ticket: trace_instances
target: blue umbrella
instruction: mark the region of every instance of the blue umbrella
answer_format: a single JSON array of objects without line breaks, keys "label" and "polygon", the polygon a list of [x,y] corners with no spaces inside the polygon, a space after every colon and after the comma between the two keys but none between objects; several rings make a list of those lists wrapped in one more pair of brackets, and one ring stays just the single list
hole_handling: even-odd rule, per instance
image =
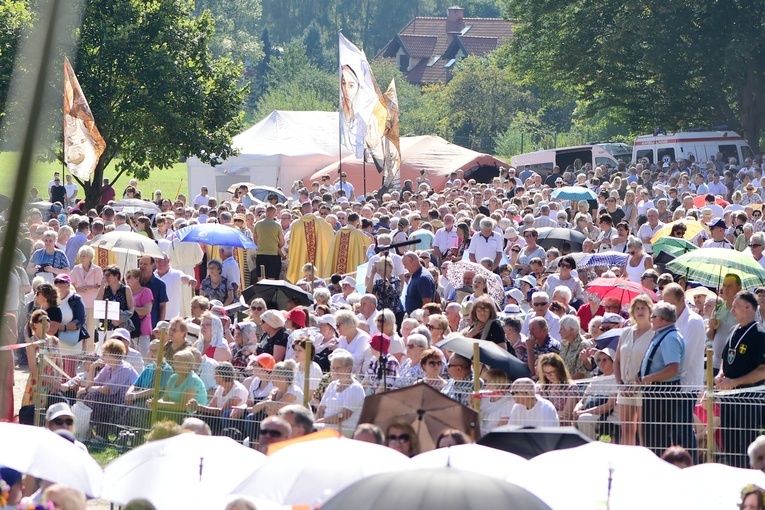
[{"label": "blue umbrella", "polygon": [[220,224],[208,223],[188,226],[182,229],[177,232],[178,239],[183,242],[195,242],[209,245],[257,249],[257,245],[237,229]]},{"label": "blue umbrella", "polygon": [[598,198],[594,192],[587,188],[576,186],[567,186],[555,189],[552,193],[552,198],[561,200],[580,201],[594,200]]}]

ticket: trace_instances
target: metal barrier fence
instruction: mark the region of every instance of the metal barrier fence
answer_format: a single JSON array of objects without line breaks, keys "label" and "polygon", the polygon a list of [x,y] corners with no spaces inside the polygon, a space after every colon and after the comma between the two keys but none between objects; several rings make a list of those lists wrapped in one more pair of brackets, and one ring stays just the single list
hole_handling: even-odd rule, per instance
[{"label": "metal barrier fence", "polygon": [[[710,392],[704,387],[687,388],[678,385],[620,386],[610,376],[573,381],[569,384],[538,385],[528,393],[509,384],[483,384],[480,392],[475,392],[471,381],[452,391],[449,396],[479,410],[482,435],[501,425],[538,426],[573,426],[590,439],[616,443],[645,445],[660,456],[668,446],[682,445],[697,463],[710,460],[748,468],[747,447],[762,431],[765,387]],[[151,365],[140,379],[148,384],[144,386],[113,385],[108,394],[93,392],[92,383],[82,382],[91,362],[79,360],[79,376],[70,380],[57,365],[61,363],[46,356],[38,356],[38,377],[34,386],[37,424],[43,423],[46,406],[59,401],[68,401],[76,414],[76,434],[78,439],[126,450],[143,443],[152,423],[151,411],[153,375]],[[251,374],[239,370],[237,380],[247,386],[248,402],[217,416],[193,405],[183,405],[183,392],[171,389],[167,380],[163,380],[156,420],[169,420],[178,423],[191,416],[202,419],[210,426],[214,434],[225,435],[254,446],[260,442],[260,423],[288,403],[303,404],[302,388],[291,387],[295,382],[271,376],[262,380],[260,390],[253,390],[251,382],[258,383]],[[210,368],[195,366],[205,385],[204,398],[197,398],[200,404],[212,402],[217,385]],[[315,412],[330,381],[330,374],[323,374],[322,381],[312,380],[308,383],[319,388],[309,392],[310,405]],[[440,391],[447,380],[426,381]],[[349,436],[355,426],[350,420],[341,432]],[[360,404],[351,408],[356,418],[361,409]],[[280,397],[282,392],[296,396],[285,399]]]}]

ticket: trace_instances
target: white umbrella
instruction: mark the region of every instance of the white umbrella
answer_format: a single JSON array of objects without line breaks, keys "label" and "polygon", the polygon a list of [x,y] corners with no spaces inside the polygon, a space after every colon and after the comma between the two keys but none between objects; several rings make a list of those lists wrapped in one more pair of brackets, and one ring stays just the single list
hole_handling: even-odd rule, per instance
[{"label": "white umbrella", "polygon": [[[227,437],[217,436],[202,436],[194,434],[183,434],[171,438],[147,443],[127,453],[110,463],[104,470],[104,485],[103,498],[121,505],[135,498],[145,498],[152,502],[159,510],[180,508],[179,499],[199,502],[201,498],[207,501],[225,498],[242,480],[265,462],[265,455],[246,447]],[[193,505],[199,508],[206,507]]]},{"label": "white umbrella", "polygon": [[449,467],[460,470],[468,471],[511,481],[526,468],[528,461],[521,456],[489,447],[476,444],[465,444],[444,448],[436,449],[417,455],[410,460],[412,469]]},{"label": "white umbrella", "polygon": [[677,479],[676,492],[682,501],[682,506],[699,510],[715,510],[729,508],[736,508],[741,499],[741,492],[744,487],[752,484],[765,489],[765,473],[757,470],[737,468],[721,464],[711,463],[694,466],[681,470]]},{"label": "white umbrella", "polygon": [[84,493],[92,497],[100,497],[103,484],[103,472],[95,460],[85,451],[79,447],[45,428],[11,423],[0,423],[0,436],[3,440],[0,449],[0,464],[38,478],[66,486]]},{"label": "white umbrella", "polygon": [[120,211],[134,214],[137,212],[142,212],[148,214],[156,214],[162,211],[155,203],[139,199],[123,199],[111,204],[115,211]]},{"label": "white umbrella", "polygon": [[259,497],[283,504],[302,505],[318,505],[355,482],[375,474],[394,471],[403,471],[407,469],[410,459],[398,452],[387,447],[340,437],[310,441],[287,446],[274,454],[256,471],[231,492],[235,494]]},{"label": "white umbrella", "polygon": [[[635,510],[655,507],[657,494],[664,494],[676,490],[678,468],[662,460],[649,450],[642,447],[618,445],[594,441],[579,447],[548,452],[531,459],[522,476],[512,476],[507,480],[530,490],[554,509],[581,510],[591,510],[597,508],[617,510]],[[550,485],[550,475],[556,473],[554,485]],[[564,476],[561,469],[567,470]]]},{"label": "white umbrella", "polygon": [[94,240],[88,241],[87,245],[112,251],[122,253],[139,256],[149,256],[157,258],[164,258],[165,255],[155,241],[143,235],[131,232],[113,231]]}]

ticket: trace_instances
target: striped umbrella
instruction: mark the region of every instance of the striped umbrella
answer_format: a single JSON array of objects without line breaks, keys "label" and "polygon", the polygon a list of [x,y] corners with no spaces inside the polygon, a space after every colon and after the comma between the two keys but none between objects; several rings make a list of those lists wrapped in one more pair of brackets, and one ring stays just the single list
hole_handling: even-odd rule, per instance
[{"label": "striped umbrella", "polygon": [[684,254],[667,264],[665,268],[674,273],[685,277],[687,281],[695,281],[711,287],[720,288],[724,277],[729,274],[737,275],[741,280],[743,289],[752,289],[765,284],[765,269],[750,256],[734,250],[719,248],[702,248]]},{"label": "striped umbrella", "polygon": [[587,188],[576,186],[567,186],[555,189],[552,193],[552,198],[560,200],[581,201],[593,200],[597,199],[597,195],[591,190]]}]

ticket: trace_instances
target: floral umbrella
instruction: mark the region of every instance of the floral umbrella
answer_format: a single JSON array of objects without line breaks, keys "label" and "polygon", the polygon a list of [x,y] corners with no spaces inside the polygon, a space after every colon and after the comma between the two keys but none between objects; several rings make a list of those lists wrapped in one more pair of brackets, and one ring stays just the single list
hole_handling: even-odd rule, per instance
[{"label": "floral umbrella", "polygon": [[488,293],[500,307],[504,300],[504,288],[501,280],[498,276],[479,264],[467,261],[458,261],[450,266],[446,276],[449,282],[457,289],[463,287],[463,276],[467,271],[472,271],[477,275],[483,276],[487,280]]}]

